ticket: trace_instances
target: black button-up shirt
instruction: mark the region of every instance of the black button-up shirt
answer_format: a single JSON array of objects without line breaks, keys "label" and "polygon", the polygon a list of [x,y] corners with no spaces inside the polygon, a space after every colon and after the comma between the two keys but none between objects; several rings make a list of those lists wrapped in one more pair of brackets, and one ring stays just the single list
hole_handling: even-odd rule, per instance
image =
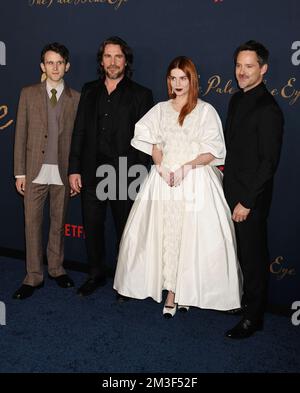
[{"label": "black button-up shirt", "polygon": [[105,157],[114,157],[114,146],[112,146],[111,137],[112,137],[114,120],[122,93],[126,87],[126,78],[123,78],[118,84],[115,90],[109,95],[105,85],[102,91],[99,101],[98,112],[98,131],[97,141],[98,161],[102,161],[105,160]]}]

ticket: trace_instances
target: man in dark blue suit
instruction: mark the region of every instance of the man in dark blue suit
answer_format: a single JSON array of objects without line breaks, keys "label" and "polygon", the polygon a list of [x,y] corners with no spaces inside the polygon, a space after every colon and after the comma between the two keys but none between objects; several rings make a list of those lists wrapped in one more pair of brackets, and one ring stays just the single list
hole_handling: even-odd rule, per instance
[{"label": "man in dark blue suit", "polygon": [[[98,54],[98,60],[100,75],[100,79],[84,84],[78,110],[72,140],[69,164],[69,179],[72,190],[76,193],[81,193],[83,218],[85,230],[87,252],[89,267],[89,275],[87,281],[78,289],[78,294],[85,296],[92,294],[97,288],[105,284],[105,244],[104,227],[108,199],[110,203],[117,235],[117,245],[118,245],[133,202],[128,194],[124,199],[124,183],[128,188],[135,179],[134,177],[124,178],[123,173],[127,173],[127,169],[136,164],[146,164],[147,157],[131,146],[130,142],[134,134],[135,123],[153,106],[152,91],[136,83],[131,80],[133,54],[127,43],[118,37],[110,37],[101,44]],[[114,186],[115,196],[102,199],[97,198],[96,192],[97,184],[103,179],[96,176],[96,169],[101,166],[109,166],[114,169],[116,177]],[[119,158],[123,158],[122,164],[127,167],[120,168]]]},{"label": "man in dark blue suit", "polygon": [[263,83],[263,78],[268,68],[268,50],[260,43],[253,41],[249,41],[235,50],[235,68],[236,78],[241,90],[235,94],[230,101],[225,129],[225,136],[227,151],[224,174],[224,186],[225,196],[232,211],[232,218],[235,223],[239,260],[243,274],[243,318],[234,328],[225,333],[227,337],[236,339],[249,337],[256,331],[262,329],[267,296],[269,269],[269,256],[267,240],[267,219],[271,203],[273,184],[273,178],[278,164],[282,142],[283,126],[283,115],[278,105]]}]

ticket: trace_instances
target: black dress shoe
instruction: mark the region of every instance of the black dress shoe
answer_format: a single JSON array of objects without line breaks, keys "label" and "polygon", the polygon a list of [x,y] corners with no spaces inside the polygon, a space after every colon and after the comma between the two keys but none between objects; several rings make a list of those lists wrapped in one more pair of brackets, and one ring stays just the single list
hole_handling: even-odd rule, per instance
[{"label": "black dress shoe", "polygon": [[254,334],[255,332],[263,329],[263,321],[253,322],[247,319],[243,318],[234,328],[226,332],[225,335],[226,337],[234,339],[240,339],[247,338]]},{"label": "black dress shoe", "polygon": [[58,286],[62,288],[67,288],[74,287],[74,283],[72,279],[67,275],[66,274],[58,276],[59,277],[52,277],[49,273],[48,275],[49,279],[54,280],[55,280]]},{"label": "black dress shoe", "polygon": [[130,298],[125,296],[118,293],[117,292],[116,297],[117,302],[121,304],[130,300]]},{"label": "black dress shoe", "polygon": [[88,296],[90,295],[98,288],[105,285],[106,283],[106,278],[104,277],[100,277],[102,278],[90,278],[77,290],[77,294],[81,296]]},{"label": "black dress shoe", "polygon": [[44,286],[44,282],[43,282],[37,286],[32,286],[25,284],[24,284],[12,295],[13,299],[18,299],[22,300],[31,296],[32,296],[35,290],[38,289],[42,288]]}]

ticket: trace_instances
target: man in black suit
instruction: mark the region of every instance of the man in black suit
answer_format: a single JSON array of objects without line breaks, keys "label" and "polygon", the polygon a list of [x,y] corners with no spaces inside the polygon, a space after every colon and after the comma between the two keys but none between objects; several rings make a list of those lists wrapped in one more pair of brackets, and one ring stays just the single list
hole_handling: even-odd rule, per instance
[{"label": "man in black suit", "polygon": [[[89,275],[87,280],[78,290],[78,294],[85,296],[90,295],[99,287],[105,284],[105,245],[104,226],[108,199],[109,199],[117,235],[117,245],[118,245],[132,205],[132,200],[128,195],[124,197],[124,183],[128,187],[135,178],[122,175],[125,166],[119,168],[119,158],[123,158],[122,165],[124,165],[124,156],[127,161],[125,171],[134,164],[146,164],[147,157],[130,146],[130,142],[133,136],[135,124],[153,105],[152,91],[136,83],[131,80],[133,54],[127,43],[118,37],[110,37],[101,44],[97,55],[100,75],[99,79],[84,85],[79,105],[73,134],[69,164],[69,179],[72,190],[77,193],[81,193],[83,218],[86,238],[86,244],[89,267]],[[116,197],[96,194],[97,183],[104,179],[104,175],[96,177],[96,171],[98,167],[107,168],[109,167],[115,170],[116,180],[112,186],[116,193]]]},{"label": "man in black suit", "polygon": [[224,186],[225,196],[232,211],[232,218],[235,224],[239,260],[243,274],[243,287],[242,310],[243,318],[234,328],[226,332],[227,337],[236,339],[249,337],[256,331],[262,329],[267,296],[269,265],[269,257],[267,239],[267,219],[272,198],[273,178],[278,164],[282,142],[283,126],[283,115],[278,105],[263,83],[263,78],[268,68],[268,50],[260,43],[253,41],[249,41],[235,50],[235,74],[241,91],[237,92],[230,100],[225,130],[225,136],[227,151],[224,174]]}]

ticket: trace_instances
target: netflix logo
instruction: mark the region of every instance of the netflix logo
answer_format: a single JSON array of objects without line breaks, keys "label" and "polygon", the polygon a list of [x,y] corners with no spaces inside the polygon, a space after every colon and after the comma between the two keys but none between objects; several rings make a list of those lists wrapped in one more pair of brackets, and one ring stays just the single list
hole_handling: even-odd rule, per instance
[{"label": "netflix logo", "polygon": [[66,224],[65,225],[65,237],[79,238],[84,239],[85,237],[84,228],[82,225]]}]

